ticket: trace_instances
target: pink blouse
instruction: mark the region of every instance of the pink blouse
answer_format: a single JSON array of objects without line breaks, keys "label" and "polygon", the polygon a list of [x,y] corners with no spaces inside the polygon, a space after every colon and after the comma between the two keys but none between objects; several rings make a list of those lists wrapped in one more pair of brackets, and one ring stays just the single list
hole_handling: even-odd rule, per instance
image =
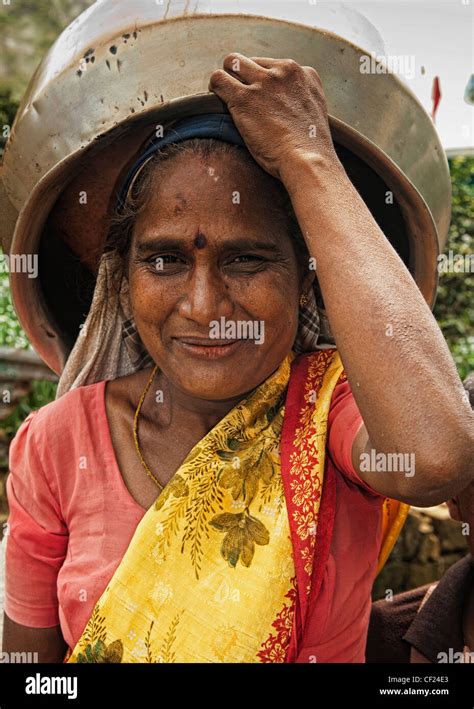
[{"label": "pink blouse", "polygon": [[[118,566],[140,521],[146,510],[133,499],[122,478],[113,447],[105,406],[105,385],[104,381],[76,388],[38,410],[31,412],[20,427],[10,446],[7,492],[10,511],[8,522],[6,553],[5,612],[10,619],[24,626],[43,628],[60,624],[63,637],[70,647],[74,647],[95,605]],[[371,601],[370,596],[381,539],[380,524],[383,498],[362,481],[354,470],[351,459],[352,444],[362,420],[348,383],[337,384],[333,394],[328,422],[327,465],[335,465],[337,472],[337,508],[331,549],[320,593],[328,612],[317,630],[318,644],[301,653],[301,661],[310,661],[313,653],[319,662],[363,662]]]}]

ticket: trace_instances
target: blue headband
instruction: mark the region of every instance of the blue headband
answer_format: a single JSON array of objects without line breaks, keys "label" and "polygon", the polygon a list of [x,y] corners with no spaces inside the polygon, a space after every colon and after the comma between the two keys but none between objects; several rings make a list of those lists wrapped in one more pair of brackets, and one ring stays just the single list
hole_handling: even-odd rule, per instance
[{"label": "blue headband", "polygon": [[166,130],[166,135],[149,143],[144,151],[138,158],[129,171],[122,186],[117,195],[117,209],[122,209],[131,184],[135,176],[144,163],[149,159],[159,150],[172,143],[178,143],[191,138],[214,138],[228,143],[245,146],[244,142],[234,123],[230,114],[226,113],[208,113],[187,117],[178,121],[170,128]]}]

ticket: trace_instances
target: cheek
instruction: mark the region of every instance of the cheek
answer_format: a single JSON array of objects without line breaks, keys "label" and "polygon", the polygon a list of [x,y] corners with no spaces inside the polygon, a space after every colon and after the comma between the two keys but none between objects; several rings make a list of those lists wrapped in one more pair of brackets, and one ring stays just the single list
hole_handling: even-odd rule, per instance
[{"label": "cheek", "polygon": [[265,333],[265,345],[264,350],[276,348],[285,350],[291,346],[297,330],[299,311],[298,307],[299,291],[294,281],[288,281],[273,274],[266,282],[254,283],[248,290],[245,297],[237,298],[237,302],[241,307],[236,310],[245,319],[251,319],[264,323]]},{"label": "cheek", "polygon": [[267,313],[269,318],[277,318],[282,319],[289,316],[298,309],[299,292],[298,277],[296,270],[279,269],[274,271],[264,274],[249,285],[248,292],[245,298],[250,302],[254,302],[257,309]]},{"label": "cheek", "polygon": [[129,285],[129,293],[131,306],[137,326],[141,324],[146,326],[148,324],[152,325],[165,319],[168,312],[173,305],[172,301],[173,295],[170,288],[167,288],[165,284],[160,284],[157,278],[151,274],[136,269],[130,276]]}]

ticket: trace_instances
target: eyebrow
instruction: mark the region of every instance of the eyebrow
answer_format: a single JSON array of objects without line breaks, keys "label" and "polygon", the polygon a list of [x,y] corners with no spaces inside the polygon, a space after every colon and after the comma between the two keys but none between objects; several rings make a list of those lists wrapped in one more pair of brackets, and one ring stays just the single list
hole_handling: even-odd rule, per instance
[{"label": "eyebrow", "polygon": [[[181,239],[174,237],[155,237],[141,241],[136,244],[136,251],[141,254],[152,251],[181,250],[191,247],[192,241],[187,239]],[[222,243],[221,248],[224,251],[231,251],[254,250],[274,252],[277,247],[275,243],[265,242],[246,238],[244,239],[231,239]]]}]

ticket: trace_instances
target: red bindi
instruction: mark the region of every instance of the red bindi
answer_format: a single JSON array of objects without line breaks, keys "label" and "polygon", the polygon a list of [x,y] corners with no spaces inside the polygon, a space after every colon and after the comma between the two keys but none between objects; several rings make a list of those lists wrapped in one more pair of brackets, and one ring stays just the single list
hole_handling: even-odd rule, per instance
[{"label": "red bindi", "polygon": [[207,244],[207,240],[205,236],[200,233],[195,237],[194,242],[194,246],[195,244],[196,248],[200,249],[204,248]]}]

